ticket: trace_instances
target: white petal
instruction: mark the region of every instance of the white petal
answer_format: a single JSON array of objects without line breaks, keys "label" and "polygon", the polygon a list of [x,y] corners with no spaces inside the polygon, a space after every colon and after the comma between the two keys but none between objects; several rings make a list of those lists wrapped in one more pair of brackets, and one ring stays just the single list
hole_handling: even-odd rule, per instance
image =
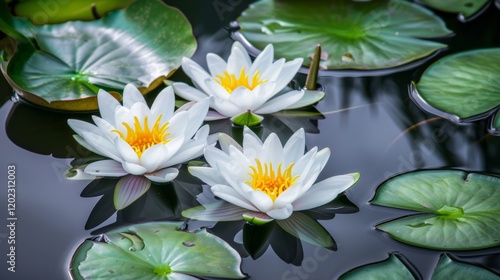
[{"label": "white petal", "polygon": [[[282,145],[279,138],[275,133],[271,133],[267,138],[264,143],[262,148],[263,152],[260,158],[263,163],[272,163],[275,170],[281,162],[282,163],[285,161],[283,149]],[[288,167],[287,165],[282,168]]]},{"label": "white petal", "polygon": [[187,139],[192,138],[193,136],[198,130],[202,124],[207,114],[209,107],[210,101],[209,97],[199,101],[195,104],[188,110],[189,114],[189,123],[186,128],[184,134]]},{"label": "white petal", "polygon": [[236,41],[235,41],[232,46],[231,52],[228,58],[227,65],[227,69],[230,74],[231,74],[239,75],[240,71],[244,66],[247,71],[250,69],[251,65],[252,64],[249,56],[248,53],[242,44]]},{"label": "white petal", "polygon": [[114,192],[114,198],[113,196],[114,205],[117,210],[120,210],[125,208],[131,204],[139,198],[148,191],[151,185],[151,181],[142,176],[135,176],[129,175],[120,179],[116,185]]},{"label": "white petal", "polygon": [[114,146],[115,145],[112,145],[110,141],[103,137],[92,133],[87,132],[83,132],[82,135],[83,139],[88,143],[96,150],[98,151],[98,154],[103,155],[110,158],[120,162],[123,160],[120,154]]},{"label": "white petal", "polygon": [[184,99],[188,100],[189,101],[198,101],[204,98],[208,97],[208,95],[207,94],[203,92],[184,83],[177,82],[172,85],[174,89],[176,94]]},{"label": "white petal", "polygon": [[80,136],[76,134],[72,136],[79,144],[88,150],[97,154],[100,154],[101,156],[101,153],[86,141]]},{"label": "white petal", "polygon": [[218,184],[219,185],[213,185],[211,189],[214,194],[215,195],[220,198],[228,202],[240,207],[254,211],[259,211],[253,204],[244,197],[242,196],[231,187],[230,186]]},{"label": "white petal", "polygon": [[78,135],[82,136],[83,132],[89,132],[97,135],[101,135],[102,137],[102,133],[101,130],[97,126],[90,123],[79,120],[73,119],[68,119],[67,123]]},{"label": "white petal", "polygon": [[322,171],[329,159],[331,153],[329,148],[327,147],[317,152],[315,160],[316,164],[318,164],[320,168],[320,172]]},{"label": "white petal", "polygon": [[207,112],[207,116],[205,117],[205,121],[212,121],[216,120],[225,119],[229,117],[230,116],[226,116],[219,113],[216,111],[210,110]]},{"label": "white petal", "polygon": [[217,74],[221,74],[225,71],[227,67],[227,63],[221,57],[216,54],[212,53],[208,53],[206,56],[207,63],[210,73],[212,76],[216,76]]},{"label": "white petal", "polygon": [[198,178],[203,181],[206,185],[213,186],[219,184],[225,184],[226,182],[224,178],[220,175],[218,171],[213,168],[209,167],[195,166],[193,166],[188,168],[190,174]]},{"label": "white petal", "polygon": [[301,99],[284,109],[296,109],[306,107],[312,105],[317,102],[324,98],[325,94],[324,92],[317,91],[305,90],[305,92]]},{"label": "white petal", "polygon": [[193,159],[200,157],[203,153],[203,151],[207,143],[205,139],[199,140],[191,140],[187,142],[181,147],[179,148],[178,152],[169,159],[169,160],[162,164],[163,166],[167,165],[168,166],[172,166],[184,163]]},{"label": "white petal", "polygon": [[280,74],[276,79],[276,81],[275,90],[278,91],[282,90],[285,86],[287,86],[297,73],[300,68],[302,64],[303,60],[302,58],[297,58],[292,61],[286,62],[284,65]]},{"label": "white petal", "polygon": [[169,182],[175,179],[178,175],[179,174],[179,170],[175,168],[164,168],[166,169],[161,169],[151,173],[144,174],[144,176],[150,180],[155,182],[164,183]]},{"label": "white petal", "polygon": [[122,139],[118,137],[116,137],[114,141],[114,144],[116,148],[120,154],[122,159],[127,162],[137,164],[139,164],[139,157],[137,154],[129,144]]},{"label": "white petal", "polygon": [[147,169],[144,167],[140,165],[126,162],[122,162],[122,166],[124,169],[124,170],[133,175],[142,175],[146,173],[147,173]]},{"label": "white petal", "polygon": [[169,125],[167,131],[171,134],[167,137],[170,138],[184,137],[186,129],[189,124],[189,112],[185,111],[182,112],[176,113],[175,113],[169,121]]},{"label": "white petal", "polygon": [[102,161],[98,161],[88,164],[85,169],[85,173],[90,174],[96,176],[115,177],[119,177],[129,174],[122,167],[122,163],[112,160],[100,160]]},{"label": "white petal", "polygon": [[282,208],[273,209],[265,213],[268,215],[272,218],[276,219],[277,220],[281,220],[289,218],[292,214],[294,210],[293,206],[289,204]]},{"label": "white petal", "polygon": [[172,116],[174,111],[175,103],[175,97],[173,88],[170,86],[161,91],[155,99],[151,107],[151,112],[154,117],[152,121],[156,121],[156,118],[160,115],[162,115],[161,123],[168,121]]},{"label": "white petal", "polygon": [[[256,90],[251,90],[245,87],[241,86],[233,90],[229,98],[230,102],[231,102],[239,107],[241,112],[245,112],[249,110],[253,111],[258,108],[261,104],[265,102]],[[257,86],[261,87],[262,85]]]},{"label": "white petal", "polygon": [[147,106],[146,102],[143,96],[139,90],[132,84],[127,84],[124,89],[123,94],[123,106],[129,108],[131,108],[134,104],[139,103],[141,103]]},{"label": "white petal", "polygon": [[300,91],[294,90],[295,91],[290,91],[269,100],[264,104],[255,110],[256,113],[261,114],[269,114],[277,112],[287,108],[300,100],[304,94],[304,91]]},{"label": "white petal", "polygon": [[[231,94],[220,84],[216,81],[212,79],[206,79],[204,82],[208,92],[216,98],[216,99],[227,100],[231,97]],[[214,100],[214,104],[216,101],[219,102],[221,101]]]},{"label": "white petal", "polygon": [[224,133],[219,133],[218,137],[220,146],[221,146],[221,150],[225,152],[227,155],[229,152],[229,146],[233,146],[238,149],[238,150],[243,151],[243,149],[238,142],[237,142],[232,138],[228,135]]},{"label": "white petal", "polygon": [[342,175],[331,177],[313,185],[306,193],[292,203],[295,211],[299,211],[314,208],[325,204],[331,201],[336,198],[338,194],[344,191],[354,184],[356,181],[356,177],[350,174],[345,174],[347,175]]},{"label": "white petal", "polygon": [[262,149],[263,144],[256,134],[252,132],[248,132],[251,130],[247,128],[244,129],[246,129],[249,131],[244,131],[243,144],[243,151],[246,157],[252,162],[257,158],[260,158],[263,154],[263,147]]},{"label": "white petal", "polygon": [[195,62],[188,58],[184,57],[182,59],[182,68],[186,74],[190,77],[194,85],[198,87],[203,91],[207,93],[209,92],[207,88],[206,89],[205,80],[208,79],[212,79],[211,75],[205,71],[202,67]]},{"label": "white petal", "polygon": [[198,140],[206,140],[209,134],[210,129],[208,124],[204,125],[198,130],[193,138],[193,139]]},{"label": "white petal", "polygon": [[[265,70],[269,68],[273,62],[274,56],[274,49],[272,44],[268,44],[264,49],[256,58],[253,63],[250,69],[246,69],[250,75],[252,75],[258,70],[259,70],[261,75]],[[263,77],[261,78],[267,79],[267,77]]]},{"label": "white petal", "polygon": [[148,173],[156,171],[159,167],[164,161],[165,157],[168,153],[168,149],[166,145],[162,144],[157,144],[145,150],[140,159],[140,165],[146,168]]},{"label": "white petal", "polygon": [[287,166],[291,164],[292,163],[297,162],[304,153],[305,151],[305,135],[304,130],[305,129],[301,128],[295,132],[289,139],[285,145],[284,148],[285,160],[284,164]]},{"label": "white petal", "polygon": [[261,70],[261,79],[265,79],[269,81],[275,81],[280,73],[285,62],[285,59],[283,58],[276,60],[272,65],[267,68],[263,70]]},{"label": "white petal", "polygon": [[169,142],[165,145],[166,149],[166,153],[163,156],[163,157],[162,161],[158,167],[158,169],[162,169],[174,165],[169,163],[173,162],[172,161],[172,158],[178,153],[185,142],[183,136],[179,136],[179,137],[174,138]]},{"label": "white petal", "polygon": [[218,149],[214,147],[208,146],[206,146],[204,151],[205,161],[206,159],[207,163],[213,167],[216,167],[217,162],[230,162],[231,159],[230,159],[229,155]]},{"label": "white petal", "polygon": [[98,100],[98,104],[101,117],[106,120],[112,124],[116,123],[115,122],[115,111],[117,107],[121,106],[117,99],[111,95],[107,92],[101,89],[100,89],[97,96]]},{"label": "white petal", "polygon": [[[258,208],[260,212],[262,212],[266,213],[272,209],[273,209],[273,201],[268,195],[261,191],[257,190],[253,190],[245,193],[245,197],[257,208]],[[244,184],[243,182],[239,182],[240,184]]]},{"label": "white petal", "polygon": [[105,120],[96,116],[92,116],[94,123],[96,123],[96,124],[100,130],[102,135],[106,137],[111,141],[112,141],[119,135],[115,132],[112,131],[116,129],[116,128],[108,122]]}]

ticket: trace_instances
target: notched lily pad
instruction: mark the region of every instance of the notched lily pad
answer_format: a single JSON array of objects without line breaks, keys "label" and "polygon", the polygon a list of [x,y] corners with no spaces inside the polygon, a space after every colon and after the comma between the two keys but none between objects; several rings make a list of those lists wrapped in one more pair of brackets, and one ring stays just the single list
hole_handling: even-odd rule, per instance
[{"label": "notched lily pad", "polygon": [[461,20],[465,20],[477,14],[481,9],[485,7],[489,0],[445,0],[447,1],[439,0],[418,0],[428,6],[437,10],[452,13],[458,13]]},{"label": "notched lily pad", "polygon": [[251,5],[237,20],[241,28],[239,36],[243,36],[242,41],[247,41],[258,49],[262,49],[268,44],[273,43],[276,57],[284,57],[288,59],[303,57],[305,65],[309,65],[310,61],[309,57],[317,44],[321,45],[323,52],[321,66],[328,69],[362,69],[366,70],[396,67],[427,56],[447,45],[423,39],[448,35],[452,32],[447,29],[443,21],[428,10],[416,4],[398,0],[370,1],[357,1],[347,0],[325,1],[320,0],[304,1],[263,0]]},{"label": "notched lily pad", "polygon": [[500,181],[499,177],[453,170],[428,170],[408,173],[392,178],[385,182],[378,188],[372,204],[416,211],[424,213],[404,217],[377,225],[377,228],[388,233],[392,238],[405,243],[421,247],[443,250],[470,250],[486,248],[500,245],[500,206],[498,202],[500,198]]},{"label": "notched lily pad", "polygon": [[436,268],[433,273],[431,279],[434,280],[462,279],[472,279],[493,280],[497,280],[500,276],[493,273],[483,268],[469,264],[464,263],[452,260],[447,254],[441,255],[441,257]]},{"label": "notched lily pad", "polygon": [[343,280],[356,279],[376,280],[377,279],[416,279],[412,274],[396,255],[391,254],[387,260],[381,262],[369,264],[361,267],[356,268],[342,275],[339,279]]},{"label": "notched lily pad", "polygon": [[37,105],[62,110],[86,111],[97,109],[96,93],[101,88],[113,93],[117,98],[127,83],[134,83],[144,94],[156,87],[179,67],[183,56],[189,57],[195,52],[196,44],[190,24],[179,10],[168,6],[157,0],[141,0],[133,3],[125,9],[111,12],[101,19],[93,21],[75,21],[59,24],[36,26],[24,18],[13,18],[4,12],[0,13],[0,28],[17,41],[16,52],[10,57],[3,61],[2,70],[8,81],[22,97]]},{"label": "notched lily pad", "polygon": [[103,234],[101,238],[85,241],[77,250],[73,256],[70,266],[70,273],[73,279],[199,279],[193,276],[232,278],[243,278],[246,276],[240,271],[241,260],[240,255],[224,241],[218,237],[209,233],[205,229],[194,232],[179,231],[184,222],[154,222],[125,227]]},{"label": "notched lily pad", "polygon": [[[415,103],[428,112],[448,119],[456,123],[471,122],[489,117],[497,111],[500,105],[500,47],[490,49],[482,49],[463,52],[447,56],[432,64],[423,74],[419,82],[413,85],[411,96]],[[493,127],[498,129],[498,121]]]}]

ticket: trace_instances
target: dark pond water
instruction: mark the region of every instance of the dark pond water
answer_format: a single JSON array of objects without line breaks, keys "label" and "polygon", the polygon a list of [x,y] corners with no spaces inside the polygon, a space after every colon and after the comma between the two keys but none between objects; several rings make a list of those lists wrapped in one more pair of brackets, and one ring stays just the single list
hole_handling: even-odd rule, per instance
[{"label": "dark pond water", "polygon": [[[330,232],[337,244],[338,250],[330,251],[278,235],[262,256],[254,260],[242,249],[240,230],[244,223],[220,223],[211,229],[232,244],[243,256],[242,270],[254,279],[335,279],[352,268],[386,259],[390,253],[397,253],[405,258],[417,278],[429,279],[442,251],[418,248],[395,241],[373,227],[382,222],[404,215],[410,212],[369,205],[376,189],[383,181],[394,175],[419,169],[450,168],[481,172],[500,173],[500,138],[487,135],[487,123],[458,126],[421,111],[409,100],[408,86],[433,61],[445,55],[464,50],[500,46],[500,34],[496,31],[500,23],[500,10],[491,5],[481,16],[467,23],[459,22],[455,15],[440,13],[449,28],[456,33],[453,37],[440,39],[450,47],[420,65],[391,74],[364,73],[371,75],[363,77],[351,77],[343,73],[321,78],[317,81],[325,87],[326,97],[316,107],[325,117],[314,120],[294,120],[281,117],[271,118],[264,124],[263,135],[272,129],[287,138],[297,126],[307,125],[307,146],[330,147],[332,155],[320,179],[334,175],[355,172],[361,172],[361,180],[346,193],[346,211],[319,222]],[[189,192],[198,192],[201,186],[179,183],[153,187],[146,196],[128,209],[115,214],[110,211],[111,199],[105,186],[100,190],[86,188],[88,181],[69,181],[63,178],[63,173],[70,165],[72,158],[86,154],[74,142],[65,121],[69,118],[91,119],[87,114],[74,115],[50,112],[33,107],[12,97],[12,90],[2,77],[0,81],[0,121],[4,128],[0,134],[0,224],[0,279],[69,279],[68,268],[71,255],[82,241],[108,228],[126,223],[179,217],[179,208],[190,203]],[[199,47],[193,59],[205,67],[205,54],[210,51],[227,58],[232,41],[226,28],[250,2],[239,0],[189,1],[189,5],[179,0],[166,2],[180,8],[192,23]],[[14,164],[16,172],[16,273],[7,272],[8,245],[7,210],[7,168]],[[500,274],[500,247],[481,250],[448,252],[456,259],[480,265]],[[213,123],[212,131],[231,131],[228,122]],[[170,80],[187,80],[180,70]],[[205,224],[192,222],[188,228],[193,229]],[[296,80],[303,82],[305,76],[299,75]],[[88,197],[80,197],[84,188]],[[155,98],[152,92],[147,98]]]}]

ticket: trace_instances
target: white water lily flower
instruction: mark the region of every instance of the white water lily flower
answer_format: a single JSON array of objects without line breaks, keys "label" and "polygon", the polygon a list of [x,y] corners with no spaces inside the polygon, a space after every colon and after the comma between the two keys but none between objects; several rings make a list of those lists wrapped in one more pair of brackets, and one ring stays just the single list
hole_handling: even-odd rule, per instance
[{"label": "white water lily flower", "polygon": [[110,159],[97,161],[90,164],[84,169],[85,173],[96,176],[123,177],[118,185],[125,189],[134,186],[142,186],[142,190],[149,188],[149,180],[157,182],[167,182],[172,180],[177,176],[179,171],[175,166],[202,155],[207,142],[209,131],[208,125],[201,127],[209,107],[209,98],[201,100],[188,109],[181,112],[174,112],[175,95],[171,86],[161,91],[150,108],[137,88],[130,84],[125,87],[123,94],[123,107],[113,96],[101,89],[98,94],[98,104],[101,117],[93,116],[94,124],[72,119],[67,122],[77,134],[74,138],[82,145],[89,150]]},{"label": "white water lily flower", "polygon": [[330,151],[327,147],[319,151],[316,146],[304,154],[305,146],[305,137],[303,128],[294,133],[283,147],[277,135],[273,133],[263,142],[249,129],[245,127],[242,147],[227,135],[221,134],[219,140],[221,149],[206,146],[204,154],[205,158],[211,167],[189,167],[190,173],[199,178],[209,185],[214,195],[244,210],[245,211],[232,210],[225,206],[223,215],[229,218],[231,212],[236,215],[265,220],[281,220],[289,218],[293,212],[314,208],[325,204],[336,198],[338,194],[344,191],[355,183],[359,177],[359,173],[355,173],[331,177],[315,184],[318,176],[325,166],[330,156]]},{"label": "white water lily flower", "polygon": [[294,90],[282,92],[296,74],[303,62],[301,57],[288,62],[283,58],[274,61],[274,51],[272,45],[268,45],[257,57],[252,63],[251,59],[246,50],[239,42],[234,42],[227,62],[214,53],[208,53],[206,58],[209,69],[209,73],[189,58],[182,58],[182,69],[191,79],[196,89],[184,83],[173,83],[176,94],[189,101],[200,101],[208,96],[213,97],[210,106],[214,111],[209,111],[206,120],[212,120],[235,117],[250,112],[257,114],[269,114],[286,109],[295,109],[310,105],[324,98],[324,93],[314,91]]}]

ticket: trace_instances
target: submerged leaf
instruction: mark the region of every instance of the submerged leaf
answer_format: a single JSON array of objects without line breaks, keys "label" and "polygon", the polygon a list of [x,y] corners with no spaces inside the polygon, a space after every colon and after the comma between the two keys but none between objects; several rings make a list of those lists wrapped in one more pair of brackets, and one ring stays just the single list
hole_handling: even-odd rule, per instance
[{"label": "submerged leaf", "polygon": [[321,65],[329,69],[382,69],[398,66],[427,56],[440,49],[446,45],[421,39],[447,35],[452,32],[445,27],[444,22],[429,11],[416,4],[398,0],[370,1],[361,1],[343,0],[329,1],[317,0],[307,1],[291,0],[287,1],[271,0],[263,0],[251,5],[238,19],[243,37],[242,41],[248,40],[251,44],[259,49],[263,49],[268,44],[274,44],[275,57],[284,57],[288,59],[299,57],[304,58],[304,64],[308,65],[310,61],[309,57],[318,43],[325,53]]},{"label": "submerged leaf", "polygon": [[97,109],[96,93],[101,88],[114,93],[115,97],[121,98],[117,92],[121,92],[126,84],[133,83],[145,93],[156,87],[179,67],[183,56],[191,57],[196,47],[196,42],[193,36],[191,26],[183,15],[176,9],[169,7],[157,0],[144,0],[135,2],[123,10],[111,12],[98,21],[75,21],[52,25],[34,26],[27,19],[19,18],[1,18],[5,21],[11,21],[10,27],[14,27],[31,41],[19,39],[16,53],[2,65],[9,81],[22,97],[36,104],[54,109],[82,111]]},{"label": "submerged leaf", "polygon": [[125,227],[104,234],[104,242],[87,240],[78,248],[73,257],[70,266],[70,273],[74,279],[102,279],[106,278],[121,279],[194,279],[191,275],[210,277],[237,278],[245,278],[240,269],[241,259],[237,252],[221,239],[203,229],[194,233],[182,231],[178,229],[184,223],[180,222],[153,222]]},{"label": "submerged leaf", "polygon": [[404,174],[387,181],[380,186],[372,203],[379,205],[423,212],[426,214],[418,214],[405,217],[377,225],[377,228],[386,232],[395,239],[412,245],[434,249],[451,250],[471,250],[491,247],[500,245],[500,206],[498,202],[500,197],[500,178],[491,176],[454,170],[428,170]]}]

